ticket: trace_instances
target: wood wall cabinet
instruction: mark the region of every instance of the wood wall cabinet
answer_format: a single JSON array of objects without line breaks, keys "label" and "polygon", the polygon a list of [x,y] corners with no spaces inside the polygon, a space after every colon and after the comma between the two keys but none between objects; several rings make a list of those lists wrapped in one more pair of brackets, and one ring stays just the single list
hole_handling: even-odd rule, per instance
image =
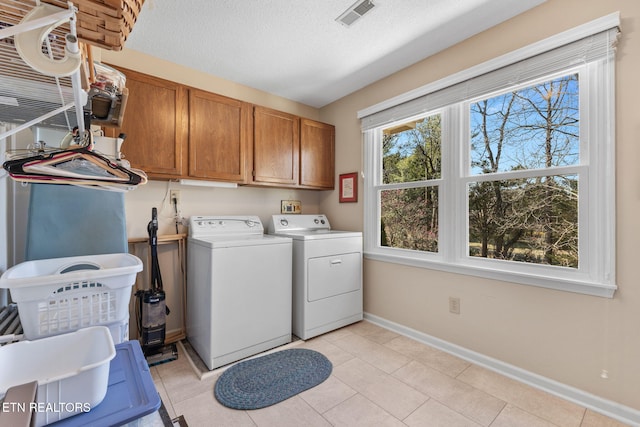
[{"label": "wood wall cabinet", "polygon": [[294,186],[298,184],[299,162],[299,129],[300,120],[297,116],[267,108],[254,106],[253,159],[253,184],[267,184],[283,186]]},{"label": "wood wall cabinet", "polygon": [[335,145],[335,126],[307,119],[301,119],[300,146],[300,186],[325,189],[334,189],[335,185],[335,157],[334,153]]},{"label": "wood wall cabinet", "polygon": [[130,70],[120,69],[125,75],[129,96],[121,128],[105,128],[106,136],[127,135],[121,151],[134,168],[143,169],[150,179],[173,179],[188,178],[230,182],[260,186],[317,189],[334,189],[334,155],[335,133],[334,126],[197,89]]},{"label": "wood wall cabinet", "polygon": [[322,189],[334,189],[334,158],[335,130],[334,126],[263,107],[254,106],[253,184],[299,188]]},{"label": "wood wall cabinet", "polygon": [[180,177],[187,174],[187,122],[188,118],[187,89],[179,84],[130,70],[120,69],[127,77],[126,86],[130,92],[122,124],[119,129],[106,128],[106,136],[116,136],[120,133],[126,133],[126,138],[121,150],[125,159],[129,161],[133,167],[144,170],[150,177],[167,178]]},{"label": "wood wall cabinet", "polygon": [[249,145],[252,127],[251,104],[211,93],[195,89],[189,89],[189,177],[243,183],[247,182],[247,165]]}]

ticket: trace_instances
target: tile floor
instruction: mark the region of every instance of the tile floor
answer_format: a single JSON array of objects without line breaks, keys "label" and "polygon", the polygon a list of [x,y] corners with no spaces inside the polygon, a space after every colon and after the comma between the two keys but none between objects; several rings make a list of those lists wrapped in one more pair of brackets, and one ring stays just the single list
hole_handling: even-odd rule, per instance
[{"label": "tile floor", "polygon": [[333,372],[327,380],[318,386],[271,407],[250,411],[233,410],[219,404],[213,394],[213,388],[219,373],[200,379],[183,353],[178,360],[151,368],[154,381],[171,419],[182,414],[190,427],[211,426],[305,427],[310,426],[413,426],[447,427],[470,426],[511,427],[525,426],[616,427],[625,425],[592,411],[502,376],[368,322],[363,321],[304,342],[300,341],[299,346],[322,352],[333,363]]}]

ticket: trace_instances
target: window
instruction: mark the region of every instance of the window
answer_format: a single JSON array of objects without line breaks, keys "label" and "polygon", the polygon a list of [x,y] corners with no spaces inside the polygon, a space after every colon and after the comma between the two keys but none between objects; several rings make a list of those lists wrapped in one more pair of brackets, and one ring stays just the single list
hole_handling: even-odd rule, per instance
[{"label": "window", "polygon": [[615,205],[613,115],[613,48],[617,35],[617,16],[573,29],[574,41],[567,43],[567,33],[433,84],[415,92],[361,112],[365,147],[365,255],[371,258],[563,290],[610,297],[616,289],[614,277],[614,217]]},{"label": "window", "polygon": [[380,192],[380,244],[384,247],[410,249],[431,252],[438,252],[438,219],[439,213],[438,204],[439,190],[438,183],[441,178],[441,116],[436,114],[422,119],[403,123],[399,126],[382,129],[382,179],[384,187]]},{"label": "window", "polygon": [[470,132],[469,139],[469,175],[473,181],[468,182],[468,234],[469,256],[579,268],[578,233],[578,201],[580,190],[579,181],[586,175],[580,173],[580,117],[578,73],[572,73],[531,85],[519,88],[468,103]]}]

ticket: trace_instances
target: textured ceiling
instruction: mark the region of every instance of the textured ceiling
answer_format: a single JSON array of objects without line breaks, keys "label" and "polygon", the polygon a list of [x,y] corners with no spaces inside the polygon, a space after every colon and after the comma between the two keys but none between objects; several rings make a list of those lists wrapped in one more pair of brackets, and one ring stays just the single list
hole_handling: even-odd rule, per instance
[{"label": "textured ceiling", "polygon": [[540,4],[546,0],[372,0],[376,6],[350,27],[345,27],[334,20],[353,4],[354,0],[147,0],[125,47],[315,107],[321,107],[480,32]]}]

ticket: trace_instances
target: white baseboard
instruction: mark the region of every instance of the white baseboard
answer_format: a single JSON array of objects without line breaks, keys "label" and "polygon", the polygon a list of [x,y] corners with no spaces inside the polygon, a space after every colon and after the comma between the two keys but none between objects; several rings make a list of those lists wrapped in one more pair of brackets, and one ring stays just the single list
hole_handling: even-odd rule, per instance
[{"label": "white baseboard", "polygon": [[364,319],[372,323],[430,346],[446,352],[465,360],[505,376],[549,393],[624,423],[634,426],[640,426],[640,411],[624,405],[596,396],[592,394],[531,372],[454,344],[402,325],[365,312]]}]

